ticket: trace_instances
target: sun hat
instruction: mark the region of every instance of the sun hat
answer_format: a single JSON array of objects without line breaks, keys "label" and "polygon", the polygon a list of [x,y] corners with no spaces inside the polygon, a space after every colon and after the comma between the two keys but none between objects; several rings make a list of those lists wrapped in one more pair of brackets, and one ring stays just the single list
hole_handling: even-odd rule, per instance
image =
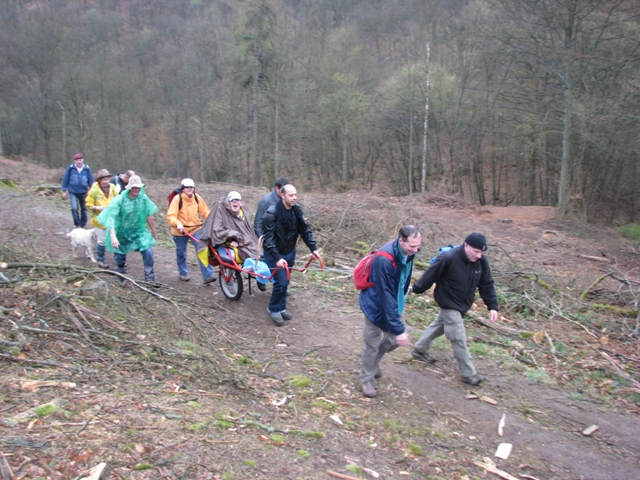
[{"label": "sun hat", "polygon": [[73,159],[75,160],[84,159],[84,155],[82,153],[78,153],[74,155]]},{"label": "sun hat", "polygon": [[228,194],[227,199],[227,200],[231,202],[231,201],[236,200],[241,200],[242,198],[240,193],[236,191],[232,191]]},{"label": "sun hat", "polygon": [[140,177],[136,175],[129,177],[129,181],[126,187],[126,189],[137,188],[141,188],[145,186],[142,182]]},{"label": "sun hat", "polygon": [[183,187],[191,187],[195,188],[195,184],[192,178],[186,178],[182,180],[181,185]]},{"label": "sun hat", "polygon": [[105,177],[109,177],[113,176],[108,172],[108,170],[103,168],[103,169],[98,170],[98,171],[96,174],[96,180],[100,180],[100,179]]},{"label": "sun hat", "polygon": [[474,248],[478,249],[482,251],[487,251],[487,245],[485,236],[479,233],[472,233],[465,238],[465,243]]}]

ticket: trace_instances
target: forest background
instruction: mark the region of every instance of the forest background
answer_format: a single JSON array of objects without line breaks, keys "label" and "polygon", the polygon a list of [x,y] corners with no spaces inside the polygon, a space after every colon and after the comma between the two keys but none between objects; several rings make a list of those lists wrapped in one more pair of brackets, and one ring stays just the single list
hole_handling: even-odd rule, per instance
[{"label": "forest background", "polygon": [[558,206],[559,215],[596,223],[620,225],[638,220],[640,77],[640,2],[623,0],[252,0],[243,3],[218,0],[3,0],[0,5],[0,155],[26,157],[54,168],[68,165],[73,154],[82,150],[89,165],[118,172],[129,169],[153,178],[193,176],[199,182],[218,181],[270,186],[276,176],[286,175],[302,190],[340,191],[355,187],[405,195],[420,191],[444,191],[481,204]]}]

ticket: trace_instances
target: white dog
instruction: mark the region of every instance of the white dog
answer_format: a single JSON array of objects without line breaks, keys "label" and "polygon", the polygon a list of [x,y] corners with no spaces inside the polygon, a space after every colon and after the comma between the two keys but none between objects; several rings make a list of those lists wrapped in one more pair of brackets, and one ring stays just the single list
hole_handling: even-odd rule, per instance
[{"label": "white dog", "polygon": [[92,262],[97,262],[94,255],[95,241],[95,236],[94,229],[88,229],[76,228],[65,235],[71,239],[72,249],[75,256],[75,250],[77,246],[83,247],[86,249],[86,253],[87,257],[91,259]]}]

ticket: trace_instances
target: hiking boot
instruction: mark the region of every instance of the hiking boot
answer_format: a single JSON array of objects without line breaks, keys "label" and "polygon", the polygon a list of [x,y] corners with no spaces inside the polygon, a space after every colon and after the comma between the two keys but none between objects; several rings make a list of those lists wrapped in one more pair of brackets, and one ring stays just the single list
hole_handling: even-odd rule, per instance
[{"label": "hiking boot", "polygon": [[373,398],[377,396],[377,391],[373,382],[374,381],[370,381],[362,383],[362,391],[364,396],[368,398]]},{"label": "hiking boot", "polygon": [[259,290],[264,292],[267,289],[266,284],[262,283],[257,281],[257,286]]},{"label": "hiking boot", "polygon": [[479,385],[479,384],[485,380],[484,377],[481,376],[477,374],[474,375],[469,377],[463,376],[461,377],[463,382],[464,382],[473,386]]},{"label": "hiking boot", "polygon": [[427,351],[427,353],[423,353],[418,351],[414,348],[411,353],[413,357],[417,359],[426,363],[432,364],[437,362],[437,359],[429,354]]},{"label": "hiking boot", "polygon": [[374,376],[377,379],[381,378],[383,375],[381,370],[379,366]]},{"label": "hiking boot", "polygon": [[190,281],[190,277],[187,275],[180,275],[180,280],[186,282]]},{"label": "hiking boot", "polygon": [[215,276],[212,276],[207,278],[203,280],[204,285],[208,285],[216,281],[217,280]]},{"label": "hiking boot", "polygon": [[291,320],[293,317],[294,316],[285,310],[284,310],[280,312],[280,314],[285,321]]},{"label": "hiking boot", "polygon": [[272,312],[268,311],[269,314],[271,318],[275,325],[276,326],[282,326],[284,323],[282,315],[280,312]]},{"label": "hiking boot", "polygon": [[104,269],[109,269],[109,265],[107,263],[103,261],[99,261],[98,263],[98,267]]}]

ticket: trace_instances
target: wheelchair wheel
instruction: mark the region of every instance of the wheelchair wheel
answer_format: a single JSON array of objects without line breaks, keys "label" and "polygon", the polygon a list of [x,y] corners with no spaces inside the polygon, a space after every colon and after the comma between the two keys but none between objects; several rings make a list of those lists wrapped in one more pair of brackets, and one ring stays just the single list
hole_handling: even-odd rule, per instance
[{"label": "wheelchair wheel", "polygon": [[229,300],[234,301],[239,300],[243,292],[243,280],[240,271],[227,267],[221,265],[219,268],[219,283],[223,293]]}]

